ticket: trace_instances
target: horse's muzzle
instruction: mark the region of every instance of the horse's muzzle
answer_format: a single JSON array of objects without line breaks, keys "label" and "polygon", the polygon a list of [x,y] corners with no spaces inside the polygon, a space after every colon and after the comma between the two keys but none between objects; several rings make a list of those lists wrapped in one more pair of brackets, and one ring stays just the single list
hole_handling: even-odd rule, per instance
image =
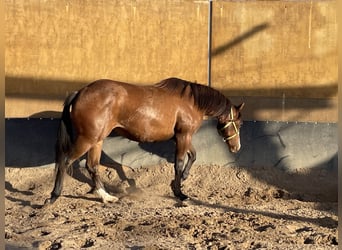
[{"label": "horse's muzzle", "polygon": [[233,145],[235,146],[228,145],[230,152],[235,153],[236,153],[240,150],[241,146],[241,145],[239,142],[238,145]]}]

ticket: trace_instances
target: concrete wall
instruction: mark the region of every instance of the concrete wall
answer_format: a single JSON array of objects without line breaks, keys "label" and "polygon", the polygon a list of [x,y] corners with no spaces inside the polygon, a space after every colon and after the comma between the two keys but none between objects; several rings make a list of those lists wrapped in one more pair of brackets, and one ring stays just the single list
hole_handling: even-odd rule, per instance
[{"label": "concrete wall", "polygon": [[[194,134],[192,142],[197,152],[196,164],[215,164],[227,166],[260,167],[276,167],[293,173],[298,169],[309,169],[319,167],[324,167],[330,170],[337,170],[337,156],[338,146],[336,137],[337,131],[337,124],[323,123],[269,122],[259,122],[255,121],[245,122],[241,130],[241,149],[238,154],[229,153],[227,146],[217,132],[216,127],[217,121],[211,120],[204,121],[198,132]],[[6,119],[6,165],[14,167],[25,167],[53,165],[55,160],[55,140],[60,119],[39,119],[35,118],[27,119],[18,119]],[[104,142],[103,148],[104,154],[103,162],[109,164],[114,162],[135,168],[142,166],[149,166],[161,164],[167,162],[174,162],[174,155],[175,145],[173,140],[163,142],[143,143],[132,141],[112,133]]]},{"label": "concrete wall", "polygon": [[[337,201],[337,175],[338,170],[337,157],[338,148],[337,137],[337,124],[321,123],[273,122],[245,122],[241,130],[241,150],[236,154],[231,154],[216,129],[216,120],[206,120],[193,138],[192,142],[197,152],[197,159],[195,164],[211,165],[212,164],[229,167],[237,167],[246,170],[256,178],[268,184],[288,191],[295,194],[302,194],[315,197],[313,201]],[[59,124],[59,119],[6,119],[6,143],[5,158],[7,167],[53,167],[55,158],[54,147],[56,135]],[[175,143],[171,140],[157,143],[139,143],[117,136],[113,133],[104,142],[101,160],[101,164],[115,169],[120,173],[121,165],[133,168],[161,165],[174,162]],[[82,159],[79,165],[84,166],[86,160]]]},{"label": "concrete wall", "polygon": [[[25,117],[45,111],[60,111],[63,100],[68,93],[95,79],[108,78],[140,84],[154,83],[171,75],[206,84],[207,80],[208,16],[208,1],[172,0],[80,1],[6,0],[5,5],[6,36],[5,64],[6,80],[6,117]],[[227,1],[213,0],[212,63],[212,86],[219,89],[227,96],[234,96],[237,102],[244,101],[248,104],[245,111],[245,118],[251,120],[292,120],[337,122],[337,29],[335,1]],[[308,107],[311,112],[303,112],[303,107]]]}]

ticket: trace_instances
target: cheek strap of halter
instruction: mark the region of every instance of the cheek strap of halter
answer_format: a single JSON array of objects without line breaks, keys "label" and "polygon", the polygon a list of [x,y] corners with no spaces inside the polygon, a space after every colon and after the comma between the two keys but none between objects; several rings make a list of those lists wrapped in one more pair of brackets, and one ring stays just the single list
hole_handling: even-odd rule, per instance
[{"label": "cheek strap of halter", "polygon": [[223,139],[225,142],[230,140],[237,136],[238,134],[239,136],[239,132],[235,123],[234,118],[233,111],[231,107],[230,113],[231,119],[225,126],[220,129],[221,131],[227,128],[231,125],[233,125],[235,132],[235,134],[231,136],[225,137]]}]

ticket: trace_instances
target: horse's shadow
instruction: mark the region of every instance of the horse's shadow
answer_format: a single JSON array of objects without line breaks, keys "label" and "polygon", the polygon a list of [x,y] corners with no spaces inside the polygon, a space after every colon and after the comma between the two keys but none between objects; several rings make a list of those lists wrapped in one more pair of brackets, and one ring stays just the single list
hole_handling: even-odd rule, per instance
[{"label": "horse's shadow", "polygon": [[[31,199],[26,200],[17,198],[16,196],[6,195],[5,194],[5,198],[12,202],[18,203],[19,205],[24,206],[29,206],[35,209],[35,208],[39,208],[41,207],[40,205],[32,204],[33,203],[29,200]],[[35,194],[30,190],[20,190],[14,187],[9,181],[5,181],[5,190],[7,190],[12,193],[19,193],[25,196],[32,196]]]},{"label": "horse's shadow", "polygon": [[[89,185],[89,191],[84,195],[80,196],[68,195],[64,195],[65,197],[72,198],[84,199],[92,201],[101,201],[97,198],[90,197],[87,195],[92,193],[92,188],[94,185],[93,181],[89,173],[83,164],[81,164],[85,159],[85,155],[73,164],[72,169],[69,174],[73,178],[78,181]],[[110,157],[102,150],[101,155],[100,164],[105,167],[115,170],[119,179],[121,183],[126,182],[128,185],[127,189],[137,189],[136,181],[133,179],[128,177],[124,169],[123,165],[115,161]],[[112,183],[103,182],[104,185],[107,191],[116,195],[120,195],[122,191],[120,187]]]},{"label": "horse's shadow", "polygon": [[33,192],[31,191],[25,191],[27,190],[23,191],[18,189],[14,187],[13,186],[10,182],[6,181],[5,182],[5,189],[11,192],[20,193],[24,195],[29,196],[33,195]]},{"label": "horse's shadow", "polygon": [[173,140],[168,140],[164,141],[147,143],[146,142],[138,144],[140,148],[147,152],[151,153],[151,154],[159,156],[161,158],[163,158],[168,161],[166,162],[173,163],[174,163],[175,159],[175,141]]}]

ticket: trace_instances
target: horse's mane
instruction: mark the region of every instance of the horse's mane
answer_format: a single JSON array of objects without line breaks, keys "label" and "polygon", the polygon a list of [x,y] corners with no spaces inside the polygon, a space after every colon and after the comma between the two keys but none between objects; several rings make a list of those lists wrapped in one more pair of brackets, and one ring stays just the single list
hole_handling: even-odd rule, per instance
[{"label": "horse's mane", "polygon": [[[198,108],[206,113],[206,115],[215,116],[219,116],[228,112],[229,112],[231,103],[225,96],[218,91],[210,87],[176,78],[170,78],[166,79],[155,85],[156,87],[165,89],[171,92],[177,93],[184,98],[193,98],[195,104]],[[185,96],[188,87],[190,87],[190,91],[188,91],[188,96]]]}]

